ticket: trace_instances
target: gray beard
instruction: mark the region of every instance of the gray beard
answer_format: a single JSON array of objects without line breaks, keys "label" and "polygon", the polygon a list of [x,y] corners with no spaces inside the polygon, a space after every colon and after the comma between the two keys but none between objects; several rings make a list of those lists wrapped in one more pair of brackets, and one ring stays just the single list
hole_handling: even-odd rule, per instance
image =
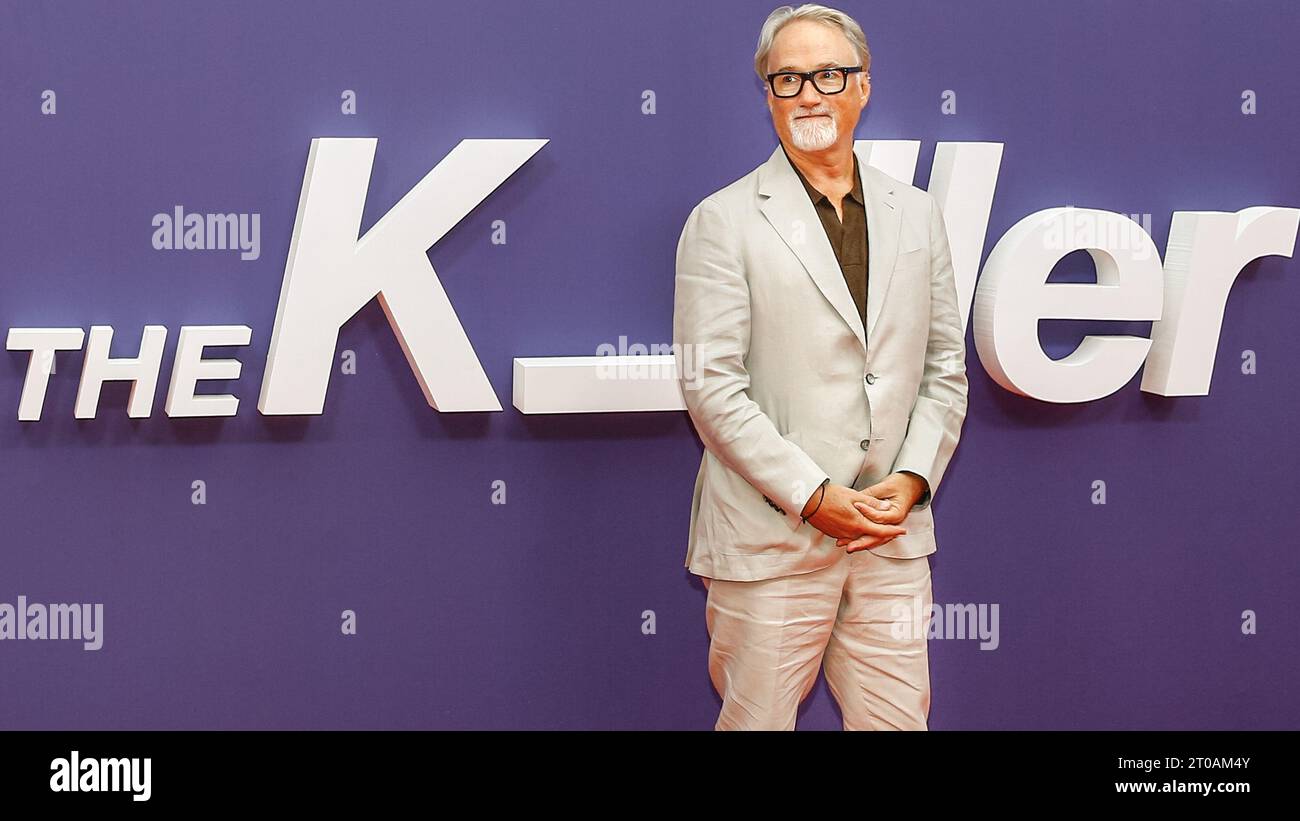
[{"label": "gray beard", "polygon": [[833,145],[838,136],[837,130],[833,118],[829,120],[797,121],[791,122],[791,139],[796,148],[805,151],[816,151],[823,150]]}]

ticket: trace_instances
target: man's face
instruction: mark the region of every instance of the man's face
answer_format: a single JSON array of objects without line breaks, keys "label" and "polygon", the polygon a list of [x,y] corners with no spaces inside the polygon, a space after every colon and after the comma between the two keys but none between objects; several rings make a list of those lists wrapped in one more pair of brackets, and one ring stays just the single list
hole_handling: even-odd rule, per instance
[{"label": "man's face", "polygon": [[[768,106],[779,138],[783,144],[807,153],[824,151],[845,143],[851,145],[859,117],[869,98],[870,84],[864,71],[848,75],[845,91],[835,94],[825,95],[818,91],[812,81],[805,82],[798,96],[786,98],[774,96],[769,83],[766,93]],[[860,65],[858,54],[846,37],[835,27],[813,21],[801,20],[786,25],[775,37],[765,73],[781,71],[809,71],[827,67]]]}]

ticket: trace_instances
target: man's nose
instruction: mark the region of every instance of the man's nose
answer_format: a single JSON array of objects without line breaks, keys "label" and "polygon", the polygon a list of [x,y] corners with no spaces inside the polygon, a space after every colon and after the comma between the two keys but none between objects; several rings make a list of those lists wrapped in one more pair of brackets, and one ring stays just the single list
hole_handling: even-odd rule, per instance
[{"label": "man's nose", "polygon": [[821,102],[821,94],[816,88],[812,79],[808,79],[801,90],[799,97],[801,104],[811,106],[819,106]]}]

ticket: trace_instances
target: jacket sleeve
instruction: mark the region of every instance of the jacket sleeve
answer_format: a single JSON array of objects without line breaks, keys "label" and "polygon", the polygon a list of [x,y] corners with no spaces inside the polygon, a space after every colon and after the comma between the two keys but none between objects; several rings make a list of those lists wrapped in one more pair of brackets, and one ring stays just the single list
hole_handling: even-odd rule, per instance
[{"label": "jacket sleeve", "polygon": [[799,447],[782,436],[772,421],[749,396],[750,378],[746,366],[751,324],[750,292],[737,236],[723,205],[710,196],[695,207],[687,219],[677,247],[672,345],[686,409],[706,449],[777,506],[793,527],[801,523],[800,514],[806,502],[829,475]]},{"label": "jacket sleeve", "polygon": [[914,509],[922,509],[930,504],[957,445],[967,408],[968,384],[965,367],[965,345],[945,222],[940,208],[933,195],[929,195],[930,207],[929,234],[931,254],[931,301],[930,327],[923,375],[904,439],[893,467],[894,472],[906,471],[917,474],[928,483],[928,489]]}]

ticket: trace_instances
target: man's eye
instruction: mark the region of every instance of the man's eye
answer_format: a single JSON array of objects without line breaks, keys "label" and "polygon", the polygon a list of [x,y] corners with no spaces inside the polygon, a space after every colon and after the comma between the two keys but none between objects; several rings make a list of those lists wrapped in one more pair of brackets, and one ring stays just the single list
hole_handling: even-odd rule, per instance
[{"label": "man's eye", "polygon": [[828,80],[834,78],[839,72],[832,70],[825,70],[820,73],[819,78],[821,79]]}]

